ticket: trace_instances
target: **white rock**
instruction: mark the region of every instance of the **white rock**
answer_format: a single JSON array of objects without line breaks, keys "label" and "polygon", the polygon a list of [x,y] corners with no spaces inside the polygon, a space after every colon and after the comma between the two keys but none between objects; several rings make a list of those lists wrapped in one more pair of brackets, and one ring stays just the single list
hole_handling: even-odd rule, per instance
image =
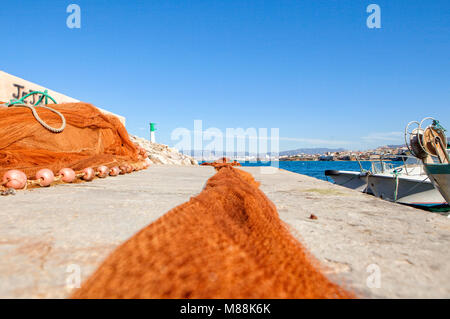
[{"label": "white rock", "polygon": [[146,150],[148,154],[148,157],[153,164],[160,165],[198,165],[198,162],[190,156],[183,154],[179,152],[174,148],[169,147],[166,145],[156,143],[152,143],[148,140],[136,136],[130,135],[130,138],[133,142]]}]

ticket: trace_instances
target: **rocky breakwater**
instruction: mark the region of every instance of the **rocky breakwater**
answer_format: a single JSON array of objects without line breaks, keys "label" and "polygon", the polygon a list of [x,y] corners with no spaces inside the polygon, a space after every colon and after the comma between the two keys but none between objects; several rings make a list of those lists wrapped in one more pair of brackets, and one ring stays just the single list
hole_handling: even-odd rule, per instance
[{"label": "rocky breakwater", "polygon": [[130,135],[130,139],[135,143],[147,151],[148,157],[153,164],[160,165],[182,165],[187,166],[194,165],[198,165],[198,162],[196,160],[189,156],[181,153],[177,150],[166,145],[155,143],[151,143],[149,140],[142,138],[136,136]]}]

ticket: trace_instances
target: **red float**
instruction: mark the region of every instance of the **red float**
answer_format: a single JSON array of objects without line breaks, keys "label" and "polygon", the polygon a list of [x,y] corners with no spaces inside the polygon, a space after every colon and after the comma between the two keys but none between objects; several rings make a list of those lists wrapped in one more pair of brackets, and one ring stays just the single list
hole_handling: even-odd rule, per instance
[{"label": "red float", "polygon": [[107,177],[109,173],[109,168],[106,166],[99,166],[97,169],[98,177],[103,178]]},{"label": "red float", "polygon": [[27,181],[27,177],[24,172],[23,172],[19,170],[8,170],[4,175],[2,181],[2,185],[3,185],[8,188],[19,189],[23,189],[26,185]]},{"label": "red float", "polygon": [[83,180],[88,181],[89,181],[93,180],[95,176],[95,172],[93,168],[89,167],[84,169],[83,170],[84,175],[82,176]]},{"label": "red float", "polygon": [[61,177],[61,181],[65,182],[66,183],[71,183],[75,180],[76,176],[75,172],[70,168],[63,168],[59,171],[58,175],[62,176]]},{"label": "red float", "polygon": [[39,183],[40,186],[45,187],[50,186],[50,184],[54,181],[55,177],[53,172],[49,169],[40,169],[36,174],[35,179],[40,182]]},{"label": "red float", "polygon": [[114,168],[113,166],[110,170],[109,175],[112,176],[116,176],[120,174],[120,170],[116,165]]}]

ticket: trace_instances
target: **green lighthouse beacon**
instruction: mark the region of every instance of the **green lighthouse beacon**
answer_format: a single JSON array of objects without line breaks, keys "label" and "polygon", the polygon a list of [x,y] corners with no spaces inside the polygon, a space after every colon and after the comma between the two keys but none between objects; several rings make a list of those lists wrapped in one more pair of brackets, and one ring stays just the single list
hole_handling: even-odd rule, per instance
[{"label": "green lighthouse beacon", "polygon": [[156,143],[155,134],[156,127],[155,129],[155,127],[156,123],[154,123],[150,122],[150,140],[152,143]]}]

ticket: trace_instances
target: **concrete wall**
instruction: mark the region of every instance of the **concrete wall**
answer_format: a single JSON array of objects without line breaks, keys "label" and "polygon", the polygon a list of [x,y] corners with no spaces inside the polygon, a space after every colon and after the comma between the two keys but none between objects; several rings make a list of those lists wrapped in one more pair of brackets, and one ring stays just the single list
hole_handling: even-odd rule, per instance
[{"label": "concrete wall", "polygon": [[[78,100],[70,97],[26,80],[20,78],[12,75],[0,70],[0,102],[8,102],[12,99],[19,99],[29,93],[33,91],[43,91],[48,90],[49,95],[53,97],[58,103],[70,103],[81,102]],[[99,108],[102,112],[116,116],[125,125],[126,120],[125,117],[121,116]],[[26,100],[27,103],[31,105],[38,101],[33,101],[33,97],[31,97]]]}]

